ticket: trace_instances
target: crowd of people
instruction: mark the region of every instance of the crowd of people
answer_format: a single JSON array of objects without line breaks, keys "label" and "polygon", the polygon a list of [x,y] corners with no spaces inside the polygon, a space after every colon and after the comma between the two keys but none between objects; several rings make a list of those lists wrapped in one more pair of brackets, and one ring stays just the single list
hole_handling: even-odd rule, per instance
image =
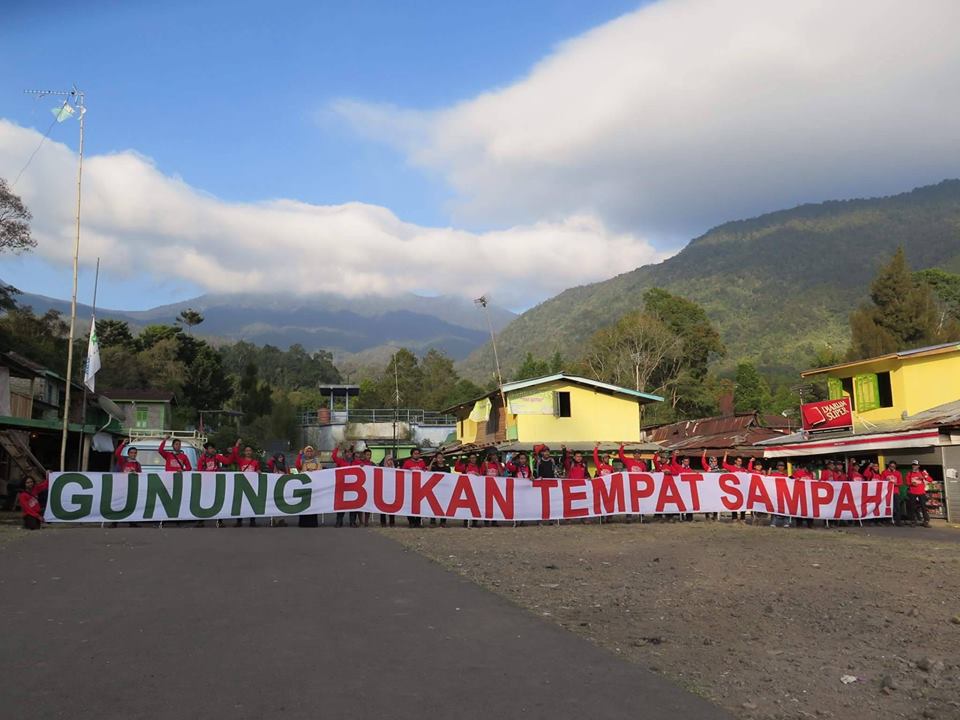
[{"label": "crowd of people", "polygon": [[[617,453],[601,453],[597,443],[592,452],[592,469],[584,452],[563,447],[555,454],[547,445],[535,445],[531,454],[521,450],[502,454],[493,448],[480,452],[472,451],[450,458],[442,452],[435,452],[427,458],[419,448],[414,448],[408,457],[396,458],[388,453],[378,465],[414,470],[527,479],[586,479],[621,472],[658,472],[676,475],[694,471],[690,456],[680,457],[678,452],[657,454],[647,460],[639,454],[629,455],[622,444]],[[875,460],[826,460],[820,468],[813,468],[802,460],[795,461],[789,471],[786,461],[779,460],[768,466],[763,459],[708,455],[705,449],[700,456],[700,469],[705,473],[740,472],[834,482],[884,481],[896,484],[892,524],[929,527],[929,512],[927,506],[927,485],[932,481],[929,473],[915,460],[907,473],[901,473],[895,461],[889,461],[882,471]],[[243,445],[241,438],[226,452],[220,452],[212,443],[206,443],[194,469],[178,438],[167,445],[168,438],[164,438],[157,450],[169,472],[193,471],[210,472],[234,469],[239,471],[285,473],[292,469],[308,472],[325,468],[314,446],[307,445],[298,454],[291,469],[284,453],[278,452],[263,461],[251,444]],[[18,499],[24,515],[24,526],[32,530],[40,527],[43,517],[41,498],[48,483],[30,478]],[[334,467],[374,466],[370,448],[359,450],[351,446],[335,448],[331,457]],[[116,449],[114,469],[118,472],[142,472],[137,448],[121,442]],[[370,512],[336,513],[335,525],[357,527],[370,525]],[[813,527],[813,519],[773,515],[767,520],[772,527]],[[320,520],[317,515],[299,515],[298,522],[303,527],[317,527]],[[659,516],[663,522],[693,521],[693,513]],[[496,526],[497,521],[463,521],[463,527]],[[380,526],[394,526],[397,517],[380,514]],[[407,520],[409,527],[423,527],[423,518],[410,516]],[[732,521],[745,523],[746,512],[732,512]],[[447,527],[447,519],[429,519],[430,526]],[[719,521],[719,513],[705,513],[706,520]],[[247,519],[250,526],[257,526],[257,519],[252,517]],[[244,519],[235,519],[235,526],[241,526]],[[632,516],[625,515],[625,522],[632,522]],[[217,527],[223,527],[223,520],[216,520]]]}]

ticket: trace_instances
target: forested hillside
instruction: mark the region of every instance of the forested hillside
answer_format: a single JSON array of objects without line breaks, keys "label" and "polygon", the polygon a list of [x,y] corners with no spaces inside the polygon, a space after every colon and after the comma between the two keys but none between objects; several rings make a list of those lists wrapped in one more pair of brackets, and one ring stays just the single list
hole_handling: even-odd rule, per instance
[{"label": "forested hillside", "polygon": [[[549,357],[559,350],[567,357],[582,355],[577,350],[598,328],[614,323],[620,316],[641,306],[643,292],[657,286],[700,303],[719,331],[728,351],[722,362],[731,368],[745,359],[767,368],[798,368],[808,364],[815,348],[828,344],[842,352],[849,343],[849,315],[868,295],[870,283],[880,266],[889,261],[898,246],[902,245],[913,269],[937,267],[960,272],[960,180],[951,180],[887,198],[827,202],[806,205],[745,220],[726,223],[691,241],[680,253],[657,265],[645,266],[603,282],[570,289],[524,313],[499,334],[498,349],[508,377],[530,351],[536,357]],[[464,361],[462,369],[473,379],[485,379],[494,365],[489,343]]]}]

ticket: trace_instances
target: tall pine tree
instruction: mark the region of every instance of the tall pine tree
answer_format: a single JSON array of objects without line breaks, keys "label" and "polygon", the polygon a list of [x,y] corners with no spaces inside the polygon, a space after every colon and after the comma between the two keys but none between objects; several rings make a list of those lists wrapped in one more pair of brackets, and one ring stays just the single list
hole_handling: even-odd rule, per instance
[{"label": "tall pine tree", "polygon": [[901,246],[886,266],[880,269],[871,286],[871,304],[867,304],[850,314],[851,345],[848,355],[849,359],[855,360],[957,339],[955,326],[944,327],[941,323],[935,298],[929,286],[919,281],[911,271]]}]

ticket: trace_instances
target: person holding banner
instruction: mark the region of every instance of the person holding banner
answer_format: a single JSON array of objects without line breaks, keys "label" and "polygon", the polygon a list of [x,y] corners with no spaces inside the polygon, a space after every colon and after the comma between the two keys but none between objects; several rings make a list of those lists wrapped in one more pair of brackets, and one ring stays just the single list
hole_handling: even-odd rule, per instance
[{"label": "person holding banner", "polygon": [[165,470],[168,472],[181,472],[193,470],[189,458],[181,449],[182,444],[180,439],[174,439],[172,443],[172,451],[166,450],[166,444],[170,437],[169,435],[163,438],[158,448],[158,453],[165,461]]},{"label": "person holding banner", "polygon": [[566,447],[562,445],[562,462],[566,478],[571,479],[590,479],[591,477],[588,466],[584,460],[582,451],[576,451],[571,455]]},{"label": "person holding banner", "polygon": [[646,472],[648,469],[646,462],[639,457],[639,453],[635,453],[633,457],[627,456],[624,451],[624,445],[621,444],[618,452],[618,456],[625,469],[629,472]]},{"label": "person holding banner", "polygon": [[[354,445],[350,446],[345,457],[340,455],[340,447],[339,445],[334,448],[332,455],[332,459],[337,467],[353,467],[357,465],[356,460],[356,455],[354,449]],[[335,527],[339,528],[343,526],[345,512],[337,512],[336,515]],[[350,527],[358,527],[356,512],[350,512]]]},{"label": "person holding banner", "polygon": [[[728,451],[725,451],[720,465],[723,471],[733,473],[740,473],[745,471],[743,464],[743,458],[739,456],[735,458],[732,464],[728,462]],[[734,511],[731,515],[734,522],[741,525],[745,523],[746,515],[745,511],[738,512]]]},{"label": "person holding banner", "polygon": [[[389,521],[389,526],[393,527],[395,524],[395,516],[391,514],[388,517],[386,514],[380,513],[380,523],[381,527],[386,527]],[[386,454],[380,464],[381,467],[388,468],[394,468],[395,464],[394,457],[390,454]]]},{"label": "person holding banner", "polygon": [[[295,465],[297,472],[310,472],[322,470],[322,466],[312,445],[306,445],[298,455]],[[318,527],[319,516],[315,514],[304,514],[298,516],[298,527]]]},{"label": "person holding banner", "polygon": [[[372,457],[372,450],[368,447],[361,452],[359,458],[356,458],[356,465],[361,467],[366,466],[373,466]],[[364,527],[369,527],[370,512],[359,512],[351,515],[351,524],[353,524],[355,517],[358,527],[361,522]]]},{"label": "person holding banner", "polygon": [[599,477],[609,475],[615,473],[615,468],[608,462],[609,456],[607,455],[601,456],[599,452],[599,444],[598,442],[594,444],[593,457],[596,476]]},{"label": "person holding banner", "polygon": [[903,496],[901,489],[905,487],[902,475],[897,469],[897,465],[895,461],[889,461],[886,465],[884,472],[881,474],[880,479],[894,484],[893,506],[892,510],[894,526],[902,526],[904,519],[904,508],[902,500]]},{"label": "person holding banner", "polygon": [[[420,449],[415,447],[408,458],[403,461],[402,468],[405,470],[414,470],[425,471],[427,466],[425,462],[422,458]],[[412,528],[419,528],[423,527],[422,522],[422,518],[418,516],[408,516],[408,526]]]},{"label": "person holding banner", "polygon": [[[707,457],[706,450],[704,447],[701,457],[701,465],[705,473],[719,473],[721,470],[716,456]],[[707,520],[711,520],[718,521],[719,514],[716,512],[711,513],[709,512],[704,514]]]},{"label": "person holding banner", "polygon": [[[254,448],[249,444],[243,447],[243,454],[238,458],[234,458],[240,472],[254,472],[259,473],[261,469],[259,460],[254,455]],[[255,516],[249,519],[249,526],[254,527],[258,525]],[[238,518],[234,526],[241,527],[243,518]]]},{"label": "person holding banner", "polygon": [[129,441],[123,439],[116,448],[114,453],[115,457],[115,465],[117,472],[128,473],[132,472],[137,473],[142,472],[142,468],[140,463],[137,458],[138,456],[138,451],[136,447],[131,447],[124,456],[123,452]]},{"label": "person holding banner", "polygon": [[[781,523],[780,526],[784,528],[791,528],[791,517],[783,515],[772,514],[771,517],[770,527],[777,527],[777,522],[779,518]],[[782,461],[778,461],[774,469],[768,474],[772,477],[787,477],[786,468],[786,463]]]},{"label": "person holding banner", "polygon": [[28,530],[36,530],[42,527],[44,516],[44,508],[37,497],[48,489],[48,480],[38,482],[30,475],[26,480],[24,489],[18,494],[17,499],[23,514],[23,527]]},{"label": "person holding banner", "polygon": [[204,445],[204,452],[199,456],[198,461],[197,470],[201,472],[215,472],[221,470],[225,466],[236,463],[239,453],[240,438],[238,439],[232,449],[230,455],[225,455],[218,453],[215,446],[209,442]]},{"label": "person holding banner", "polygon": [[[457,473],[477,476],[481,475],[480,465],[478,463],[478,455],[475,453],[469,453],[465,459],[462,455],[455,464],[454,469]],[[481,527],[480,520],[463,520],[463,527]]]},{"label": "person holding banner", "polygon": [[551,454],[548,446],[544,445],[539,445],[534,447],[534,451],[537,455],[537,461],[535,471],[535,477],[540,478],[549,479],[556,478],[558,474],[554,459]]},{"label": "person holding banner", "polygon": [[505,468],[511,477],[517,478],[528,479],[532,479],[532,471],[530,467],[528,458],[526,452],[520,451],[506,462]]},{"label": "person holding banner", "polygon": [[[446,474],[450,473],[451,469],[445,457],[441,452],[437,452],[431,459],[429,466],[430,472],[437,472]],[[447,519],[442,517],[439,521],[439,527],[443,528],[447,527]],[[436,518],[430,518],[430,527],[436,527],[438,523]]]}]

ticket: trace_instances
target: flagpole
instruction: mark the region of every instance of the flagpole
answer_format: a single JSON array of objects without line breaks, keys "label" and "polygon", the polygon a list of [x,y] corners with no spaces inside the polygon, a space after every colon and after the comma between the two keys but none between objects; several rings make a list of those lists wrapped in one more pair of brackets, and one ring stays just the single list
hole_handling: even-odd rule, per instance
[{"label": "flagpole", "polygon": [[76,325],[76,315],[80,237],[81,200],[85,110],[84,109],[84,94],[75,88],[72,92],[77,98],[80,128],[79,133],[79,156],[77,188],[76,229],[73,260],[73,280],[69,337],[63,417],[60,460],[60,468],[61,472],[65,471],[71,393],[73,361],[73,349]]},{"label": "flagpole", "polygon": [[[78,470],[85,471],[82,460],[85,434],[88,387],[84,377],[82,402],[81,407],[81,427],[80,438],[78,446]],[[91,333],[94,333],[95,323],[95,316],[97,304],[97,295],[99,272],[100,258],[98,257],[96,262],[95,279],[93,294],[91,324]],[[86,368],[89,361],[89,345],[88,345],[84,367]]]}]

